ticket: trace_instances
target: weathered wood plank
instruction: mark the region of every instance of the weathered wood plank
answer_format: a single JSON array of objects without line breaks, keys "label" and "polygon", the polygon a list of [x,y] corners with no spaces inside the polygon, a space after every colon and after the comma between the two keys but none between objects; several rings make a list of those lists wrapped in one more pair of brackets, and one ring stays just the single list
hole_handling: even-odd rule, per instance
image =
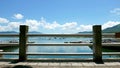
[{"label": "weathered wood plank", "polygon": [[[92,53],[46,53],[32,52],[28,52],[25,54],[30,55],[34,55],[47,56],[92,56],[94,54]],[[0,52],[0,55],[19,55],[19,52]],[[102,55],[120,55],[120,52],[103,52]]]},{"label": "weathered wood plank", "polygon": [[43,63],[39,62],[38,65],[39,66],[48,66],[50,64],[48,63]]},{"label": "weathered wood plank", "polygon": [[63,62],[65,63],[60,63],[60,66],[67,66],[71,67],[73,65],[71,63],[67,63]]},{"label": "weathered wood plank", "polygon": [[71,63],[72,67],[77,67],[78,66],[82,67],[83,66],[82,63],[77,62],[73,62]]},{"label": "weathered wood plank", "polygon": [[92,46],[92,43],[29,43],[26,45],[33,46]]},{"label": "weathered wood plank", "polygon": [[0,55],[19,55],[19,52],[0,52]]},{"label": "weathered wood plank", "polygon": [[53,67],[56,66],[60,66],[60,63],[49,63],[49,66]]},{"label": "weathered wood plank", "polygon": [[[94,44],[90,43],[27,43],[28,46],[92,46]],[[19,44],[17,43],[0,43],[0,47],[5,46],[19,46]],[[120,43],[102,43],[102,46],[120,46]]]},{"label": "weathered wood plank", "polygon": [[34,52],[30,52],[26,54],[29,55],[35,55],[48,56],[84,56],[82,55],[86,56],[93,55],[92,53],[42,53]]},{"label": "weathered wood plank", "polygon": [[51,63],[44,62],[46,63],[38,62],[22,62],[16,63],[4,62],[0,62],[0,68],[119,68],[120,67],[120,63],[118,62],[106,62],[103,64],[98,64],[91,62],[84,62],[78,63],[72,62],[64,63],[66,62],[61,63],[61,62],[54,63],[50,62]]},{"label": "weathered wood plank", "polygon": [[[92,37],[94,35],[92,33],[90,34],[85,33],[87,34],[27,34],[28,37],[34,37],[39,36],[43,37],[47,36],[54,37]],[[19,34],[0,34],[0,37],[19,37]],[[106,37],[109,38],[110,37],[111,38],[115,38],[115,34],[113,33],[104,33],[103,32],[102,37]]]}]

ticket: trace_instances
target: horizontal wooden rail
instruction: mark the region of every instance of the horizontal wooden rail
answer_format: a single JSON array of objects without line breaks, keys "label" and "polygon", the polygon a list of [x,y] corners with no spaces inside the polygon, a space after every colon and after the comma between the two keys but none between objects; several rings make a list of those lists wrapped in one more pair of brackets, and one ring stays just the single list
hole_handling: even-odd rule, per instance
[{"label": "horizontal wooden rail", "polygon": [[33,46],[92,46],[92,43],[29,43],[26,45]]},{"label": "horizontal wooden rail", "polygon": [[0,37],[18,37],[20,35],[18,34],[0,34]]},{"label": "horizontal wooden rail", "polygon": [[[92,43],[29,43],[26,45],[33,46],[92,46],[94,44]],[[120,46],[120,43],[102,43],[102,46]]]},{"label": "horizontal wooden rail", "polygon": [[7,46],[19,46],[19,43],[0,43],[0,47]]},{"label": "horizontal wooden rail", "polygon": [[[32,46],[92,46],[94,44],[92,43],[27,43],[27,45]],[[5,43],[7,44],[3,43],[0,43],[0,47],[5,46],[18,46],[20,44],[16,43]],[[102,46],[120,46],[120,43],[102,43]]]},{"label": "horizontal wooden rail", "polygon": [[30,52],[32,53],[26,53],[29,55],[36,55],[49,56],[80,56],[85,55],[86,56],[87,54],[88,56],[93,54],[91,53],[36,53],[32,52],[34,53]]},{"label": "horizontal wooden rail", "polygon": [[[92,32],[91,34],[84,33],[86,34],[27,34],[28,37],[35,37],[39,36],[44,37],[48,36],[53,37],[92,37],[93,36]],[[20,35],[18,34],[0,34],[0,37],[14,37],[12,36],[18,37]],[[103,33],[102,35],[103,37],[107,37],[110,38],[108,37],[113,38],[115,37],[115,34],[113,33]]]},{"label": "horizontal wooden rail", "polygon": [[[92,53],[45,53],[33,52],[28,52],[27,55],[34,55],[47,56],[64,56],[62,55],[67,56],[75,56],[88,55],[92,55]],[[19,55],[19,53],[17,52],[0,52],[0,55]]]},{"label": "horizontal wooden rail", "polygon": [[120,55],[120,52],[104,52],[101,54],[106,55]]},{"label": "horizontal wooden rail", "polygon": [[120,46],[120,43],[102,43],[102,46]]},{"label": "horizontal wooden rail", "polygon": [[92,34],[29,34],[27,35],[31,37],[33,36],[37,37],[35,36],[42,36],[42,37],[46,36],[44,37],[48,36],[55,37],[60,37],[58,36],[63,37],[74,37],[72,36],[76,37],[80,36],[81,37],[92,37]]},{"label": "horizontal wooden rail", "polygon": [[[91,55],[92,56],[94,54],[90,53],[41,53],[29,52],[31,53],[27,53],[27,55],[40,55],[44,56],[42,55],[47,56],[64,56],[62,55],[67,56],[90,56]],[[106,55],[120,55],[120,52],[104,52],[101,54]]]},{"label": "horizontal wooden rail", "polygon": [[[47,53],[33,52],[27,52],[27,55],[33,55],[46,56],[92,56],[94,54],[92,53]],[[0,55],[19,55],[19,52],[0,52]],[[120,55],[120,52],[103,52],[102,55]]]},{"label": "horizontal wooden rail", "polygon": [[19,52],[0,52],[0,55],[19,55]]}]

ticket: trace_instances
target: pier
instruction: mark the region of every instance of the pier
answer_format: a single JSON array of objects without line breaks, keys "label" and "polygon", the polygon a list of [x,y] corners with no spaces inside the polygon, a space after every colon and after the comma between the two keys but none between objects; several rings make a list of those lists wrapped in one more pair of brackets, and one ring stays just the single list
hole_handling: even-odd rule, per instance
[{"label": "pier", "polygon": [[16,63],[6,62],[0,62],[0,68],[119,68],[120,67],[120,63],[118,62],[106,62],[103,64],[97,64],[93,62],[69,62],[65,63],[67,62],[60,63],[56,62],[57,63],[47,62],[20,62]]},{"label": "pier", "polygon": [[[18,34],[0,34],[0,37],[8,37],[15,36],[19,37],[19,43],[0,43],[0,46],[19,46],[19,52],[0,52],[0,55],[17,55],[20,57],[18,58],[14,58],[10,59],[0,58],[0,67],[3,68],[7,67],[8,66],[15,68],[17,66],[28,66],[28,68],[34,68],[38,67],[43,68],[49,67],[54,68],[64,68],[68,67],[72,68],[76,67],[77,68],[87,68],[92,67],[90,68],[95,68],[100,67],[98,68],[105,67],[111,67],[111,68],[120,66],[120,62],[119,64],[120,58],[108,58],[104,59],[103,60],[102,55],[120,55],[120,52],[102,52],[102,46],[109,46],[107,47],[114,46],[120,46],[120,43],[102,43],[102,38],[119,38],[119,33],[115,34],[114,33],[110,34],[111,33],[106,33],[102,34],[101,29],[101,25],[97,25],[93,26],[93,34],[28,34],[28,26],[24,25],[21,25],[20,28],[20,33]],[[31,52],[27,52],[27,46],[92,46],[93,48],[93,53],[39,53]],[[28,43],[28,37],[31,36],[42,36],[42,37],[46,36],[51,37],[72,37],[92,37],[93,39],[93,43]],[[93,57],[94,58],[80,59],[82,58],[72,59],[54,58],[52,59],[48,58],[46,59],[42,58],[38,59],[30,59],[26,57],[29,55],[34,55],[51,56],[61,56],[59,55],[68,56],[73,56],[88,55],[92,55]],[[17,61],[17,63],[12,63],[12,61]],[[34,61],[36,62],[33,62]]]}]

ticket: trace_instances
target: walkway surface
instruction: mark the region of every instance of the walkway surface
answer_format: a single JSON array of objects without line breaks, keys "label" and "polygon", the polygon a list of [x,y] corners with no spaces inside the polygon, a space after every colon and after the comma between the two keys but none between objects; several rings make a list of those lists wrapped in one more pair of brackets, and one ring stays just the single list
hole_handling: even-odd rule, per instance
[{"label": "walkway surface", "polygon": [[56,62],[58,63],[54,62],[53,63],[51,62],[42,62],[44,63],[40,62],[20,62],[16,63],[6,62],[0,61],[0,68],[120,68],[120,62],[104,62],[104,64],[97,64],[93,62],[65,62],[67,63],[63,62]]}]

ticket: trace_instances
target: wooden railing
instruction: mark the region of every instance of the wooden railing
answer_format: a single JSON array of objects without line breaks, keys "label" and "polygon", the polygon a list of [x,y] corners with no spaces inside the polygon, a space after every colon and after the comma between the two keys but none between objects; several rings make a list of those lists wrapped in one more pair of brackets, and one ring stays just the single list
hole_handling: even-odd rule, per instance
[{"label": "wooden railing", "polygon": [[[19,59],[17,60],[22,61],[26,61],[27,59],[27,55],[39,55],[50,56],[48,55],[57,56],[61,55],[66,56],[73,56],[88,55],[93,55],[93,61],[96,62],[101,62],[103,61],[102,56],[103,55],[120,55],[120,52],[112,52],[102,53],[102,46],[120,46],[120,43],[102,43],[102,37],[113,38],[117,37],[116,36],[116,34],[112,33],[106,33],[102,34],[101,29],[101,25],[97,25],[93,26],[93,34],[30,34],[26,33],[28,32],[28,26],[24,25],[21,25],[20,28],[20,34],[0,34],[0,37],[9,37],[13,36],[17,37],[15,36],[19,37],[19,43],[0,43],[0,46],[19,46],[19,52],[0,52],[1,55],[19,55]],[[27,52],[27,48],[28,44],[30,46],[92,46],[93,48],[93,53],[39,53]],[[45,36],[49,36],[52,37],[50,36],[54,37],[52,36],[59,37],[57,36],[64,37],[79,37],[77,36],[84,37],[92,37],[93,39],[93,43],[27,43],[28,40],[27,37],[31,37],[32,36],[43,36],[41,37]],[[119,36],[118,33],[117,36]]]}]

